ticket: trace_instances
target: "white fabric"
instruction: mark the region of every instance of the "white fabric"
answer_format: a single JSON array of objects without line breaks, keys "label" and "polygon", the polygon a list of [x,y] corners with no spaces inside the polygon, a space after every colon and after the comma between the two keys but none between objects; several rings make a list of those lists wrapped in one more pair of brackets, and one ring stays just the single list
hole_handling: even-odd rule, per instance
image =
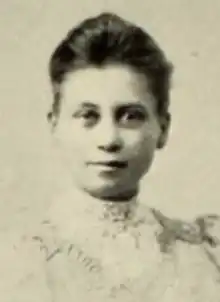
[{"label": "white fabric", "polygon": [[[1,291],[1,301],[8,302],[27,302],[31,301],[50,302],[95,301],[102,302],[106,301],[127,302],[170,302],[174,301],[191,302],[220,302],[220,283],[217,272],[214,267],[208,260],[201,246],[194,246],[182,242],[178,244],[170,255],[162,255],[155,237],[155,233],[159,227],[149,210],[141,204],[137,209],[136,214],[137,221],[142,221],[142,218],[146,218],[144,222],[125,231],[111,222],[100,220],[103,205],[99,204],[97,200],[79,192],[74,192],[58,198],[52,205],[38,229],[32,230],[27,230],[27,235],[19,239],[7,236],[7,249],[2,249],[1,253],[8,253],[7,259],[11,258],[10,265],[6,265],[1,268],[4,275]],[[7,278],[10,274],[10,284],[7,284]],[[31,253],[32,257],[26,257]]]}]

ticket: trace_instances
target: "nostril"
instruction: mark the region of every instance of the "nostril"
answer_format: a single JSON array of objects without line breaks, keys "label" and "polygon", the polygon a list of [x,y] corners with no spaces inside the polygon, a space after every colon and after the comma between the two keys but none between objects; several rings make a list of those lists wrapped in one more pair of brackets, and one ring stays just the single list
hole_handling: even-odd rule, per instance
[{"label": "nostril", "polygon": [[121,147],[120,144],[114,143],[111,144],[103,146],[100,146],[99,149],[103,150],[103,151],[115,153],[119,151],[120,151]]}]

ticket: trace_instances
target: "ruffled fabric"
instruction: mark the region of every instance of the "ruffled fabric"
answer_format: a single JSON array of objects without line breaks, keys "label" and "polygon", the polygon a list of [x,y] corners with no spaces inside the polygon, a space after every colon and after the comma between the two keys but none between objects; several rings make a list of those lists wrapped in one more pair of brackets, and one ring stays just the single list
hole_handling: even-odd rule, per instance
[{"label": "ruffled fabric", "polygon": [[218,215],[207,215],[197,218],[191,222],[166,217],[158,210],[146,207],[134,200],[131,207],[126,205],[120,207],[119,211],[113,207],[113,212],[103,212],[101,205],[95,206],[96,201],[75,192],[74,199],[69,195],[51,204],[51,207],[38,227],[28,231],[25,237],[8,239],[11,252],[11,270],[7,272],[13,274],[13,268],[17,268],[13,278],[13,282],[2,287],[1,294],[5,302],[24,302],[28,301],[55,302],[89,301],[108,302],[141,302],[145,301],[154,302],[170,302],[174,301],[191,302],[220,302],[219,248],[218,244],[220,225]]}]

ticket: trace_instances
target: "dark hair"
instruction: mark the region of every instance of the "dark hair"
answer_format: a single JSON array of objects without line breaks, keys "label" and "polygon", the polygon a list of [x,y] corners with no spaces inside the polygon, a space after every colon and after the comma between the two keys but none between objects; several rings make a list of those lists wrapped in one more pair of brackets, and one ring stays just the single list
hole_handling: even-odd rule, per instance
[{"label": "dark hair", "polygon": [[169,105],[169,100],[170,80],[172,69],[172,65],[167,60],[163,52],[151,36],[141,28],[123,19],[115,14],[109,13],[103,13],[95,17],[86,19],[71,30],[54,51],[50,59],[49,68],[49,73],[53,88],[54,100],[52,110],[48,115],[48,118],[59,114],[60,108],[60,100],[61,98],[59,86],[63,83],[66,73],[90,66],[94,66],[101,67],[109,63],[115,63],[124,64],[131,67],[136,71],[146,76],[151,86],[152,92],[157,100],[157,110],[160,115],[167,113]]}]

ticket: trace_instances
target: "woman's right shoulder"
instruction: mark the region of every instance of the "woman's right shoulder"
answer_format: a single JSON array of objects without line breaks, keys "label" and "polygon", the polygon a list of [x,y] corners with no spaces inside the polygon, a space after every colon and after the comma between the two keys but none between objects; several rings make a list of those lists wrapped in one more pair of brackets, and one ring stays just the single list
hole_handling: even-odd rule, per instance
[{"label": "woman's right shoulder", "polygon": [[15,229],[2,230],[0,233],[1,246],[0,253],[0,270],[3,277],[0,281],[0,286],[1,298],[6,302],[29,301],[37,301],[38,298],[42,302],[50,301],[50,294],[47,287],[45,265],[46,250],[43,248],[44,236],[49,236],[49,228],[39,224],[38,226],[27,227],[26,229]]}]

